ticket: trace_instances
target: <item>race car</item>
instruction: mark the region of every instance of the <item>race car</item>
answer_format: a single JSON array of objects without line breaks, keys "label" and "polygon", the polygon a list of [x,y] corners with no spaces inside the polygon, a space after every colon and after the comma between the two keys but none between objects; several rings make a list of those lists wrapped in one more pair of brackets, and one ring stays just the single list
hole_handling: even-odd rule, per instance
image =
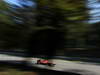
[{"label": "race car", "polygon": [[37,60],[37,61],[36,65],[37,64],[45,65],[53,67],[55,64],[47,60]]}]

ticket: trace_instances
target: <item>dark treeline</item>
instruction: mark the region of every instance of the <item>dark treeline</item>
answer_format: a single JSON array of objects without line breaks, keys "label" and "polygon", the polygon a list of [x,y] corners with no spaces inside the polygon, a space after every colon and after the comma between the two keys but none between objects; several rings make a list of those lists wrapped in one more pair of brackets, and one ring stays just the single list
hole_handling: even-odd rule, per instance
[{"label": "dark treeline", "polygon": [[68,48],[99,48],[100,43],[99,39],[100,35],[99,30],[99,22],[97,23],[92,23],[92,24],[88,22],[91,18],[89,12],[90,10],[92,10],[87,7],[88,1],[86,0],[63,0],[51,0],[53,1],[47,0],[28,0],[30,3],[29,5],[26,0],[20,0],[19,5],[10,4],[1,0],[0,3],[0,48],[3,49],[19,49],[26,50],[29,55],[29,56],[38,55],[45,55],[52,56],[56,54],[58,53],[56,52],[66,52],[63,50],[66,50]]}]

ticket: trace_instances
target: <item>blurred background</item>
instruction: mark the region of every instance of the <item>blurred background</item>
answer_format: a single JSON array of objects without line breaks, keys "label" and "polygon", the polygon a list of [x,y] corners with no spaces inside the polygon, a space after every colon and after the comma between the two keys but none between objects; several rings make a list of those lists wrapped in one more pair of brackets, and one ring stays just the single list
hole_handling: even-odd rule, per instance
[{"label": "blurred background", "polygon": [[69,0],[64,1],[58,0],[49,1],[41,0],[43,1],[37,0],[1,0],[0,3],[0,48],[1,50],[16,51],[23,51],[32,56],[33,55],[48,55],[48,52],[51,52],[52,55],[58,54],[59,55],[77,55],[77,52],[83,56],[83,55],[88,56],[99,57],[99,55],[95,54],[99,52],[100,41],[99,38],[100,35],[99,30],[99,24],[100,20],[99,19],[100,13],[99,15],[100,10],[99,9],[100,5],[99,0],[78,0],[80,1],[74,0],[75,1]]},{"label": "blurred background", "polygon": [[55,56],[73,57],[90,58],[94,59],[96,58],[100,58],[100,25],[99,27],[100,21],[100,0],[0,0],[0,53],[3,54],[7,54],[17,56],[32,57],[36,56],[37,57],[42,56],[46,56],[47,59],[50,59]]}]

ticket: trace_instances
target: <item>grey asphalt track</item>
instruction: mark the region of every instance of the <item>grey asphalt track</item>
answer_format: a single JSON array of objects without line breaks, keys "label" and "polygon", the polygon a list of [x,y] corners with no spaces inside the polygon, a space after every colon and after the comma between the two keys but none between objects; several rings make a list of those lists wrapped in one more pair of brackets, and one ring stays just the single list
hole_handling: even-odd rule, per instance
[{"label": "grey asphalt track", "polygon": [[100,65],[98,64],[90,63],[79,61],[80,62],[74,61],[76,62],[72,61],[59,59],[52,59],[53,63],[57,64],[53,67],[51,67],[43,65],[37,65],[35,64],[38,59],[41,59],[39,58],[30,58],[28,61],[27,58],[22,57],[12,56],[4,54],[0,54],[0,61],[25,61],[25,60],[29,63],[26,63],[30,66],[41,68],[46,69],[59,71],[68,72],[78,73],[82,75],[100,75]]}]

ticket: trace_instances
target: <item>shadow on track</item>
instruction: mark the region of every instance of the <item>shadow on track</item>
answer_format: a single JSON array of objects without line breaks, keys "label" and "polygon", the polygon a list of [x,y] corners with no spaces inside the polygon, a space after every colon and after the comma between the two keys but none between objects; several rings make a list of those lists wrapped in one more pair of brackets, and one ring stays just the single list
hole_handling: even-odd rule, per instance
[{"label": "shadow on track", "polygon": [[[18,64],[18,61],[16,65],[15,61],[10,62],[12,61],[10,61],[6,62],[8,61],[4,62],[6,61],[0,61],[0,66],[3,67],[7,67],[5,66],[12,68],[17,69],[21,71],[26,71],[39,73],[37,74],[42,75],[81,75],[79,74],[68,72],[63,72],[50,70],[44,69],[42,69],[34,67],[27,66],[24,62],[23,60],[23,62],[19,62]],[[0,69],[1,71],[3,70],[1,69]]]}]

